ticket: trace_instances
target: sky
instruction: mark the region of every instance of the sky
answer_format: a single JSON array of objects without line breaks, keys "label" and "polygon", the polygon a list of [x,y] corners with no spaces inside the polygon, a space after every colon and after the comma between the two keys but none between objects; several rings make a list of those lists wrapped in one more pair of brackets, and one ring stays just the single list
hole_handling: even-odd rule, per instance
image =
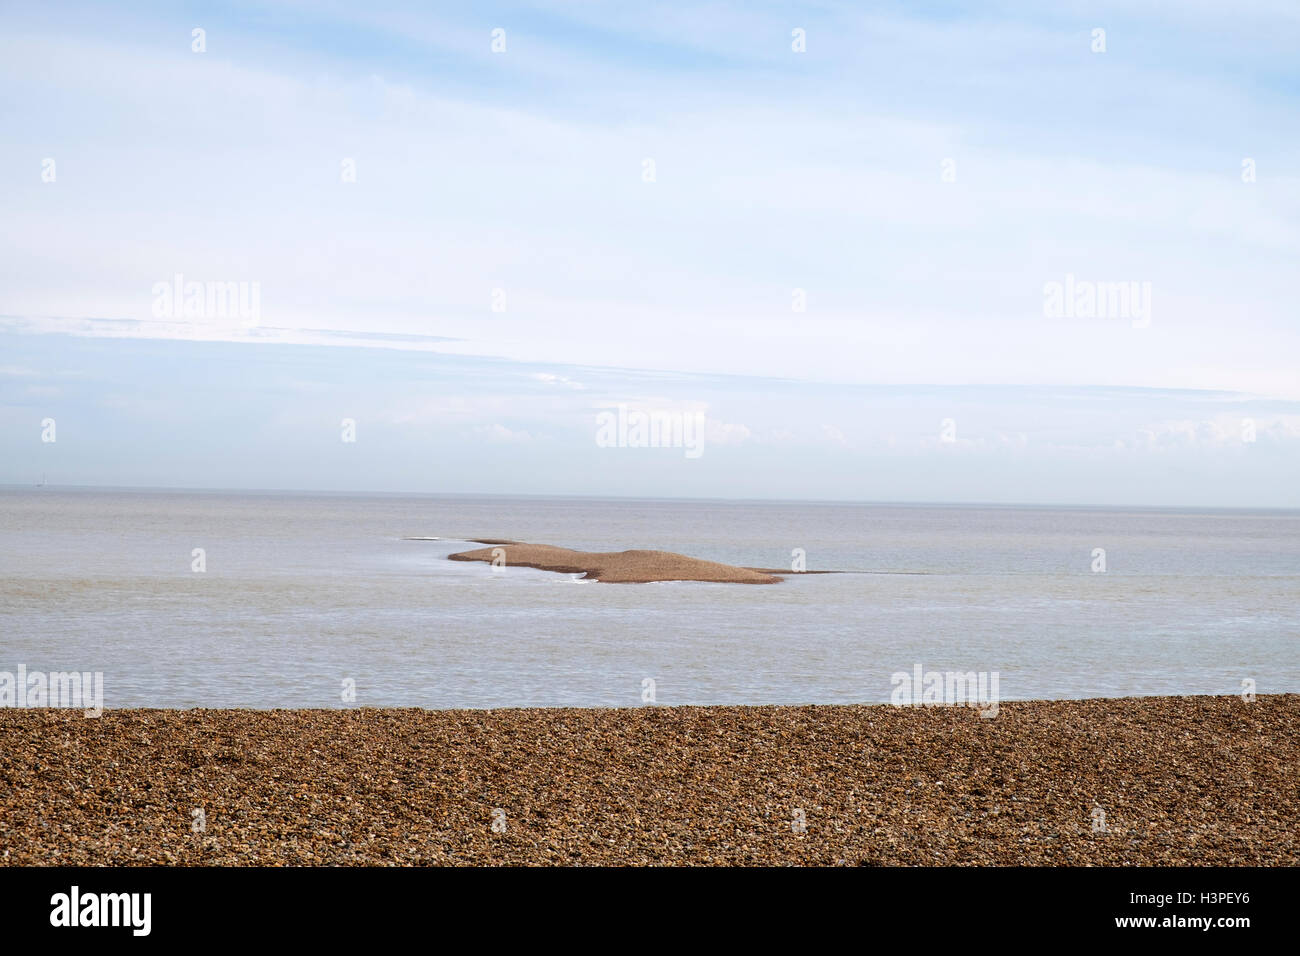
[{"label": "sky", "polygon": [[[655,4],[138,3],[33,5],[2,1],[0,20],[0,483],[86,485],[1300,508],[1300,8],[1290,2]],[[701,421],[699,455],[677,447],[610,447],[596,439],[602,413]],[[212,289],[243,291],[245,315],[222,314]]]}]

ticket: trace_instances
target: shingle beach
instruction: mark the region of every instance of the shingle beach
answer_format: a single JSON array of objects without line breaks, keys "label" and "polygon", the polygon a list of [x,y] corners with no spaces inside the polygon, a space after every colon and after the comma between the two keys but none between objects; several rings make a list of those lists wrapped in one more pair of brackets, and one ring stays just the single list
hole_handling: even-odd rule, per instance
[{"label": "shingle beach", "polygon": [[541,864],[941,865],[994,864],[1239,865],[1300,864],[1300,694],[1256,698],[1202,697],[1006,702],[991,720],[968,708],[906,709],[882,706],[679,707],[470,711],[376,710],[118,710],[89,719],[74,711],[0,709],[0,864],[448,865]]}]

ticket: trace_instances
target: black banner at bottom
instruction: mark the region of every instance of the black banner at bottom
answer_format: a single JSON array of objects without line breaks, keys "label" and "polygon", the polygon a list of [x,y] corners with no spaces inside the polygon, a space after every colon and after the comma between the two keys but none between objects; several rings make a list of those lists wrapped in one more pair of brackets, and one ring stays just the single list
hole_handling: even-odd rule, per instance
[{"label": "black banner at bottom", "polygon": [[810,941],[827,932],[871,939],[877,931],[904,930],[906,938],[943,945],[1042,940],[1046,932],[1067,939],[1139,937],[1183,942],[1195,937],[1230,946],[1260,929],[1277,933],[1292,921],[1282,913],[1295,874],[1290,870],[1217,868],[734,870],[684,869],[507,869],[15,868],[0,868],[0,912],[7,942],[32,939],[151,941],[344,943],[457,926],[579,938],[589,934],[614,942],[608,933],[619,926],[678,944],[687,926],[699,926],[701,935],[724,934],[732,941],[789,924]]}]

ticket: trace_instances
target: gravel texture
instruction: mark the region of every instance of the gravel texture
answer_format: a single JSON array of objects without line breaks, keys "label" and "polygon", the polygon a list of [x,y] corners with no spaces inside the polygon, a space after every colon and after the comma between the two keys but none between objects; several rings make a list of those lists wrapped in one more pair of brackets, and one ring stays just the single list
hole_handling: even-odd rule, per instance
[{"label": "gravel texture", "polygon": [[[100,719],[54,710],[0,710],[0,863],[9,864],[1134,864],[1300,864],[1300,694],[1258,697],[1196,697],[1002,703],[998,717],[984,720],[968,708],[902,709],[886,706],[697,707],[628,709],[241,711],[108,710]],[[203,808],[205,829],[195,834],[194,809]],[[1105,832],[1094,832],[1097,808],[1105,812]]]}]

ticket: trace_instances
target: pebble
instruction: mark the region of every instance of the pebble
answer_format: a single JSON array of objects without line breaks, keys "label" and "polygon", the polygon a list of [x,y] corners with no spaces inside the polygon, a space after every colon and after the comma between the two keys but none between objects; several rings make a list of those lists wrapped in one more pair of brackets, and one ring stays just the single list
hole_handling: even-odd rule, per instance
[{"label": "pebble", "polygon": [[1267,695],[1248,702],[1236,697],[1182,697],[1002,703],[998,717],[984,720],[971,708],[896,708],[888,706],[805,706],[429,711],[415,709],[107,711],[98,719],[60,710],[0,710],[0,865],[134,865],[159,860],[185,865],[938,865],[1298,865],[1300,857],[1300,695]]}]

